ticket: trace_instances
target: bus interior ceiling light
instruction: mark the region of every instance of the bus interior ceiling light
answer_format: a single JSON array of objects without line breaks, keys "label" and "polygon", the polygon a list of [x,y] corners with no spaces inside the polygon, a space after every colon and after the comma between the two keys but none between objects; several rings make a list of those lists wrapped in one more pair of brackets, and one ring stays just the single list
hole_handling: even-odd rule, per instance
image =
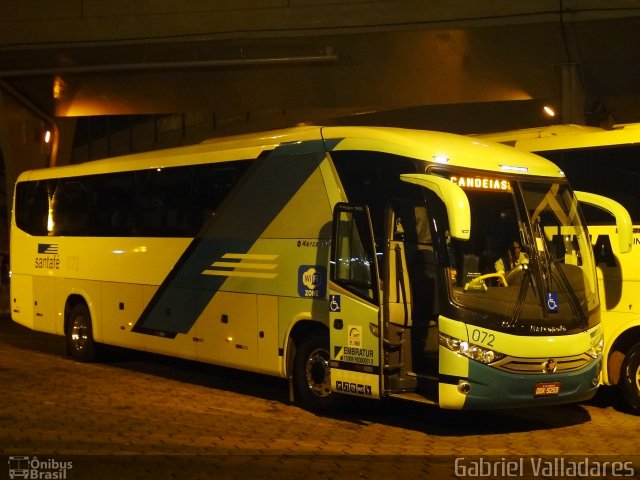
[{"label": "bus interior ceiling light", "polygon": [[556,115],[555,109],[551,106],[549,105],[545,105],[543,108],[544,113],[549,117],[555,117]]}]

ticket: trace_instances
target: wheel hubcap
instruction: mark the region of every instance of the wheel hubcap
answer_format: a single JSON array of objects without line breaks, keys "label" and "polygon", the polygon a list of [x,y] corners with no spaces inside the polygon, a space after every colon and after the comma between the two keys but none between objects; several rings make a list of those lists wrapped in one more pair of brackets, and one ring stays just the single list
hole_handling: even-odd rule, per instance
[{"label": "wheel hubcap", "polygon": [[306,363],[306,369],[305,369],[307,384],[312,393],[319,397],[325,397],[331,394],[330,366],[328,360],[329,356],[327,351],[323,349],[316,349],[310,354]]},{"label": "wheel hubcap", "polygon": [[85,347],[88,341],[88,330],[86,322],[83,317],[77,317],[73,319],[71,327],[71,341],[73,348],[77,351],[82,351]]}]

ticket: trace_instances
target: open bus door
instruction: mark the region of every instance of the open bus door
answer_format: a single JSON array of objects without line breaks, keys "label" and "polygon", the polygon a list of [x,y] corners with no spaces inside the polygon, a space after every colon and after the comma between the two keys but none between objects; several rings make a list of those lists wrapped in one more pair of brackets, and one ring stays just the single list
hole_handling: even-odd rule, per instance
[{"label": "open bus door", "polygon": [[[398,396],[421,402],[437,403],[437,378],[430,378],[430,388],[424,389],[423,375],[416,375],[415,368],[422,359],[422,349],[415,349],[416,339],[426,339],[428,322],[423,325],[413,325],[415,316],[427,292],[421,290],[416,306],[412,298],[417,285],[410,275],[412,266],[408,265],[407,234],[404,229],[416,230],[416,211],[425,211],[409,201],[394,201],[385,209],[384,236],[379,243],[381,252],[376,248],[369,210],[365,205],[341,203],[334,208],[329,299],[331,368],[331,389],[336,392],[370,398],[379,398],[385,396]],[[437,371],[437,347],[435,348],[435,362],[431,367]],[[415,393],[418,386],[421,393]]]},{"label": "open bus door", "polygon": [[382,352],[380,334],[381,318],[380,285],[378,264],[369,209],[364,205],[343,203],[339,203],[334,207],[330,269],[330,279],[328,287],[330,328],[331,389],[336,392],[368,398],[380,398],[383,394],[383,386],[381,380]]}]

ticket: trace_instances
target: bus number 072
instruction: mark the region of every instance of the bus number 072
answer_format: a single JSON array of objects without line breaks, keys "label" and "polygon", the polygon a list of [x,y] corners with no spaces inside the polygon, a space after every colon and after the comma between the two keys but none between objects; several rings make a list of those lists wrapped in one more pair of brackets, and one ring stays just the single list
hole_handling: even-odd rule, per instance
[{"label": "bus number 072", "polygon": [[472,341],[479,343],[484,344],[490,347],[493,347],[493,343],[495,339],[495,335],[477,329],[473,329],[471,333],[471,337]]}]

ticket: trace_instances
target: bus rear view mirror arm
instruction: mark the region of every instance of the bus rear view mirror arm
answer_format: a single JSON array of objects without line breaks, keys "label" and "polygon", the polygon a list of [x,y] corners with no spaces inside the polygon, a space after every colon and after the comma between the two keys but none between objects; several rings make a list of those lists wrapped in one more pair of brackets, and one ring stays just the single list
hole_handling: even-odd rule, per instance
[{"label": "bus rear view mirror arm", "polygon": [[618,202],[607,197],[587,192],[575,191],[576,196],[580,202],[587,204],[605,211],[614,216],[618,232],[618,240],[620,253],[630,253],[633,242],[633,227],[630,215],[624,206]]},{"label": "bus rear view mirror arm", "polygon": [[454,238],[462,240],[468,240],[470,236],[471,215],[470,210],[469,201],[465,192],[456,184],[446,178],[427,174],[401,174],[400,179],[405,182],[414,184],[433,191],[445,204],[449,221],[450,235]]}]

